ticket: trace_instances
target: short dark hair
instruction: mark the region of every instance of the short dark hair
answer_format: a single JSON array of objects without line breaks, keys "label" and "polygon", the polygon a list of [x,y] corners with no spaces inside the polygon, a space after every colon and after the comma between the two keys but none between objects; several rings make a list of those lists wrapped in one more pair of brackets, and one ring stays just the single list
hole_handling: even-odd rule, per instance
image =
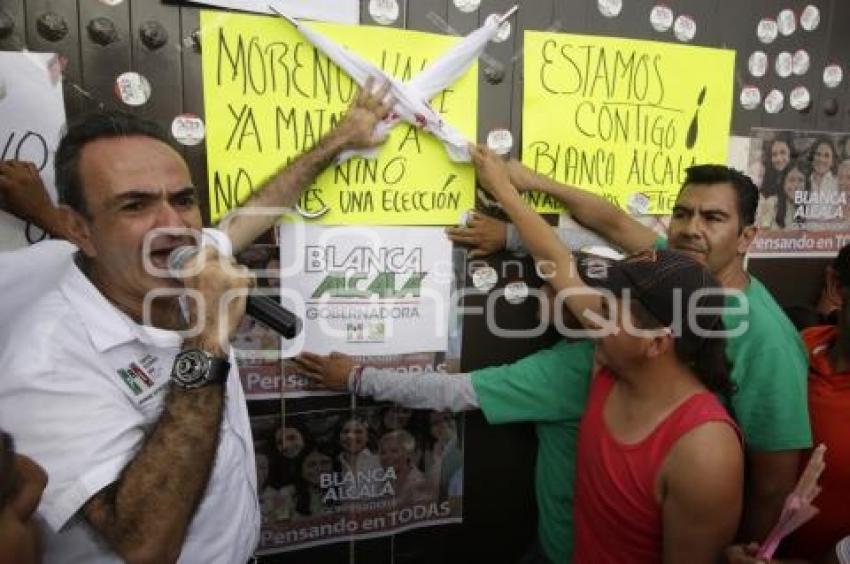
[{"label": "short dark hair", "polygon": [[54,161],[55,171],[55,179],[60,201],[85,216],[89,215],[79,171],[79,161],[82,148],[88,143],[97,139],[130,136],[146,136],[170,145],[170,140],[164,130],[157,123],[123,111],[109,110],[88,114],[70,124],[57,149]]},{"label": "short dark hair", "polygon": [[693,165],[686,169],[686,176],[682,189],[689,184],[708,184],[729,183],[735,191],[738,202],[739,225],[741,229],[754,224],[759,198],[759,190],[749,176],[728,166],[715,164]]}]

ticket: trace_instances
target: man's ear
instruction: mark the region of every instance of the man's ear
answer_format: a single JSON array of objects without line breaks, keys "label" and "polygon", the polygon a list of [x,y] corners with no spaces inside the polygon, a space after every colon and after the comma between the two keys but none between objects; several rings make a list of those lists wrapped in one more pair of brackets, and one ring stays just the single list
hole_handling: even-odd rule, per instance
[{"label": "man's ear", "polygon": [[744,255],[747,251],[758,233],[758,228],[754,225],[750,225],[744,227],[738,239],[737,254]]},{"label": "man's ear", "polygon": [[96,256],[96,250],[92,243],[90,223],[82,214],[66,205],[59,205],[58,211],[60,222],[69,241],[74,244],[89,258]]}]

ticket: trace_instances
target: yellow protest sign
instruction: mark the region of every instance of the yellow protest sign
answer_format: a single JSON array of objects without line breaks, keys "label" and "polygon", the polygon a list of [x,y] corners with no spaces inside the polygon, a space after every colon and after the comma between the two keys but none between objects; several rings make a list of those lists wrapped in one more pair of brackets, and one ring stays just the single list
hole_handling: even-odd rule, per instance
[{"label": "yellow protest sign", "polygon": [[[624,209],[653,214],[669,214],[684,178],[685,169],[693,164],[726,163],[731,114],[735,51],[630,39],[525,31],[525,43],[522,160],[528,166],[557,181],[593,191]],[[559,211],[562,207],[545,194],[533,193],[525,195],[540,212]]]},{"label": "yellow protest sign", "polygon": [[[203,78],[207,136],[209,196],[212,220],[216,220],[255,191],[282,166],[311,147],[339,121],[358,90],[355,82],[309,43],[287,20],[277,17],[206,11],[201,13]],[[474,173],[472,165],[451,163],[441,143],[430,134],[402,122],[392,132],[375,160],[351,159],[338,166],[329,166],[302,195],[298,207],[308,215],[328,209],[317,221],[330,224],[430,225],[455,224],[463,211],[474,206]],[[452,45],[458,38],[397,29],[310,22],[311,27],[405,82]],[[470,139],[476,138],[477,66],[473,66],[459,81],[432,99],[432,106]]]}]

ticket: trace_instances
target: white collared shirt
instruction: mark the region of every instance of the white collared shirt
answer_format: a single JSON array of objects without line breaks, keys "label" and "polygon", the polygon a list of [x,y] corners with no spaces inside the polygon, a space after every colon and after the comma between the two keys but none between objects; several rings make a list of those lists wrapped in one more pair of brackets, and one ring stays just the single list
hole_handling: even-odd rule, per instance
[{"label": "white collared shirt", "polygon": [[[63,253],[73,252],[73,246],[56,246],[57,260],[68,262],[58,282],[15,319],[15,329],[0,346],[0,427],[13,435],[18,451],[35,459],[47,470],[49,481],[38,511],[50,527],[45,536],[45,563],[108,563],[121,561],[92,530],[79,511],[92,496],[116,480],[141,447],[148,432],[160,416],[174,357],[182,346],[178,333],[139,325],[113,306]],[[225,394],[226,399],[215,463],[206,491],[192,519],[179,561],[185,563],[241,563],[247,561],[257,544],[260,524],[253,446],[247,410],[233,355]]]}]

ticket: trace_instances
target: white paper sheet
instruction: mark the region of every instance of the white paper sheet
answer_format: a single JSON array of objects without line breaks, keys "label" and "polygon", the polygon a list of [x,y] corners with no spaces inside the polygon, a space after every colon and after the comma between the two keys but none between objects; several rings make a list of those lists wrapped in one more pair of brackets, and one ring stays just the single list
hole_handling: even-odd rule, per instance
[{"label": "white paper sheet", "polygon": [[[0,52],[0,160],[14,159],[34,162],[39,169],[43,180],[52,198],[57,199],[54,178],[53,157],[66,121],[63,100],[61,77],[56,56],[51,53],[16,52]],[[28,245],[27,230],[31,239],[40,238],[44,233],[37,228],[26,229],[26,224],[10,214],[0,210],[0,251],[18,248]]]}]

